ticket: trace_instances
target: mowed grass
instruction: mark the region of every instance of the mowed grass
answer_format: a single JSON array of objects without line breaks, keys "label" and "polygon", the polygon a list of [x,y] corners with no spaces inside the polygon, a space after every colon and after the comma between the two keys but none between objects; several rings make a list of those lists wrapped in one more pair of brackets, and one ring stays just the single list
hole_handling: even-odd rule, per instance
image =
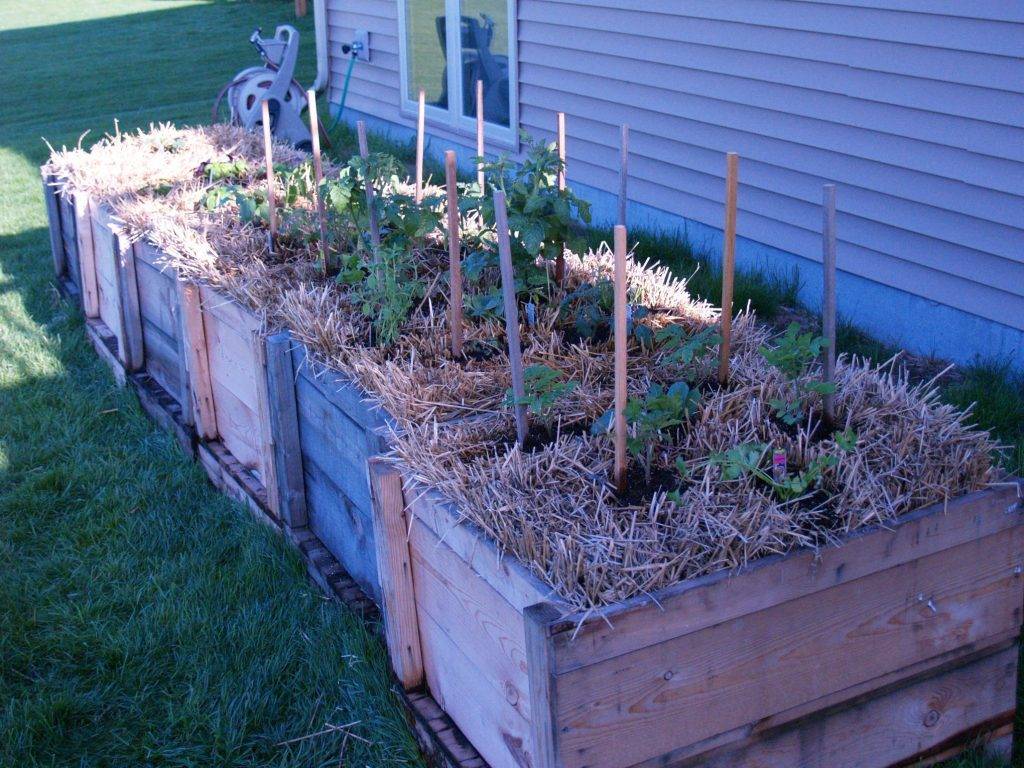
[{"label": "mowed grass", "polygon": [[[196,466],[142,415],[131,394],[117,388],[86,342],[77,308],[56,299],[38,168],[48,153],[42,139],[72,145],[89,128],[86,143],[112,129],[115,116],[124,130],[161,120],[204,122],[216,91],[235,71],[256,61],[247,37],[258,24],[268,33],[280,22],[294,22],[290,1],[215,3],[141,0],[51,0],[0,5],[0,46],[5,58],[0,80],[4,97],[0,127],[0,672],[0,766],[339,766],[419,765],[417,751],[392,690],[383,648],[375,635],[339,604],[326,601],[307,581],[302,564],[278,536],[214,490]],[[298,25],[305,36],[303,84],[312,82],[312,25],[309,17]],[[311,736],[329,725],[350,725],[350,738],[340,731]]]}]

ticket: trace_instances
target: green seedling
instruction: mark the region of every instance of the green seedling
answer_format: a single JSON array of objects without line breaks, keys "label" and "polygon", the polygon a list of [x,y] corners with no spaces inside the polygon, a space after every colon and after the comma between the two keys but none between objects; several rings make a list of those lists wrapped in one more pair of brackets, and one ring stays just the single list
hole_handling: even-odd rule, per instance
[{"label": "green seedling", "polygon": [[519,399],[515,398],[511,389],[506,392],[506,404],[510,406],[519,405],[525,405],[530,412],[538,416],[542,416],[546,413],[556,404],[558,400],[572,392],[576,386],[575,382],[564,380],[562,373],[542,364],[538,364],[527,367],[524,372],[524,378],[525,396]]}]

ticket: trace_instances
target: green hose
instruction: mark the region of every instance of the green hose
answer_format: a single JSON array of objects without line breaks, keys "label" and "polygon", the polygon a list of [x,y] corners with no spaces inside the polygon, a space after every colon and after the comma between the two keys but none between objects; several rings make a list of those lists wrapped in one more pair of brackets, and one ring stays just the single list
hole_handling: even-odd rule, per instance
[{"label": "green hose", "polygon": [[350,61],[346,73],[341,97],[338,109],[335,115],[331,126],[328,133],[333,133],[341,118],[346,102],[351,76],[357,57],[354,51],[350,57]]}]

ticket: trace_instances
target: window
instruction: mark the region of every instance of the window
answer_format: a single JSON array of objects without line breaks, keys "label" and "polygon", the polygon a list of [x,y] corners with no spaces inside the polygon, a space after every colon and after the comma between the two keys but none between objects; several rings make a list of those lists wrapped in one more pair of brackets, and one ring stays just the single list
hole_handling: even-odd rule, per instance
[{"label": "window", "polygon": [[403,112],[416,114],[419,89],[424,89],[427,119],[467,133],[475,130],[477,80],[482,82],[485,121],[489,138],[508,144],[515,144],[517,124],[515,35],[515,0],[399,0],[402,106]]}]

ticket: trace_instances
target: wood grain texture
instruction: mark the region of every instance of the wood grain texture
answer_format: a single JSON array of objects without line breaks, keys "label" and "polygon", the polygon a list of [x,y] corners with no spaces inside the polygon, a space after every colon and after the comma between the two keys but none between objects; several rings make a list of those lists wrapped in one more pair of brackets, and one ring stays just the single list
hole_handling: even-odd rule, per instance
[{"label": "wood grain texture", "polygon": [[423,194],[424,170],[425,115],[425,90],[421,88],[418,94],[417,127],[416,140],[414,200],[417,204],[421,202]]},{"label": "wood grain texture", "polygon": [[135,265],[134,246],[119,228],[112,228],[113,239],[117,260],[116,269],[122,329],[122,360],[128,372],[137,372],[143,368],[145,359],[144,342],[138,285]]},{"label": "wood grain texture", "polygon": [[926,675],[872,696],[817,713],[783,728],[750,735],[724,747],[691,758],[671,763],[676,768],[735,768],[740,765],[762,768],[883,768],[910,761],[919,766],[916,757],[940,749],[935,758],[948,759],[991,730],[997,730],[1012,722],[1016,699],[1018,643],[957,668]]},{"label": "wood grain texture", "polygon": [[207,341],[199,287],[193,284],[178,280],[179,302],[182,309],[182,321],[184,336],[186,342],[187,364],[195,427],[198,435],[204,440],[215,440],[218,436],[217,415],[209,362]]},{"label": "wood grain texture", "polygon": [[618,199],[618,211],[617,224],[627,226],[628,192],[629,162],[629,124],[622,124],[620,128],[620,153]]},{"label": "wood grain texture", "polygon": [[418,687],[424,680],[423,656],[421,651],[419,621],[416,603],[412,562],[408,538],[408,524],[401,474],[390,463],[372,457],[368,463],[369,482],[373,499],[373,519],[377,558],[385,620],[385,632],[389,653],[396,676],[406,690]]},{"label": "wood grain texture", "polygon": [[720,383],[725,384],[729,377],[732,313],[734,286],[737,202],[738,168],[739,156],[731,151],[727,156],[727,166],[725,200],[725,214],[723,248],[722,275],[721,330],[720,357],[718,377]]},{"label": "wood grain texture", "polygon": [[315,89],[309,89],[306,93],[311,136],[314,173],[314,197],[320,236],[319,245],[324,277],[327,277],[329,247],[326,212],[321,192],[321,188],[323,177],[320,138],[320,125],[317,114],[317,106],[316,93]]},{"label": "wood grain texture", "polygon": [[463,293],[461,263],[460,218],[458,199],[456,153],[450,150],[445,153],[445,161],[449,263],[449,320],[451,331],[451,352],[454,358],[461,357],[463,340]]},{"label": "wood grain texture", "polygon": [[513,407],[518,441],[520,447],[524,446],[528,430],[526,405],[522,402],[525,395],[524,376],[519,328],[519,316],[511,251],[510,238],[505,195],[504,191],[499,189],[494,192],[494,204],[501,275],[501,284],[504,303],[505,324],[512,386],[512,393],[516,403]]},{"label": "wood grain texture", "polygon": [[555,641],[559,651],[557,658],[560,672],[593,663],[712,626],[801,597],[819,592],[971,541],[1004,532],[1021,524],[1019,516],[1006,513],[1017,500],[1016,485],[996,486],[958,498],[946,504],[935,504],[904,516],[890,529],[867,529],[848,536],[841,546],[763,559],[740,571],[725,571],[679,583],[658,592],[656,600],[645,595],[589,614],[568,616],[559,627]]},{"label": "wood grain texture", "polygon": [[94,268],[96,277],[99,317],[114,335],[118,342],[118,358],[123,361],[124,332],[119,291],[117,246],[111,227],[112,213],[106,205],[93,203],[90,207],[91,215],[89,224],[92,230],[92,241]]},{"label": "wood grain texture", "polygon": [[271,432],[275,464],[280,516],[292,528],[305,526],[308,522],[295,390],[295,376],[292,364],[291,346],[294,342],[289,332],[285,331],[268,336],[266,340],[266,356]]},{"label": "wood grain texture", "polygon": [[57,198],[61,221],[61,232],[67,268],[67,277],[78,290],[80,302],[82,298],[82,284],[78,253],[75,208],[73,197],[67,192],[57,194]]},{"label": "wood grain texture", "polygon": [[277,228],[276,193],[276,187],[273,156],[272,127],[268,101],[264,99],[261,106],[261,112],[262,132],[264,148],[267,190],[267,195],[270,251],[274,251]]},{"label": "wood grain texture", "polygon": [[628,427],[625,415],[628,389],[627,370],[627,311],[628,307],[627,284],[627,237],[626,228],[620,224],[614,227],[614,410],[613,426],[614,456],[613,481],[618,493],[626,491],[627,456],[626,452]]},{"label": "wood grain texture", "polygon": [[536,768],[559,768],[559,738],[557,714],[556,688],[554,683],[555,651],[551,635],[551,626],[560,616],[560,611],[551,603],[539,603],[526,608],[523,615],[525,629],[532,721],[532,737]]},{"label": "wood grain texture", "polygon": [[81,281],[83,310],[86,318],[100,318],[99,290],[97,284],[96,263],[93,245],[93,234],[91,208],[88,194],[76,191],[73,196],[76,242]]},{"label": "wood grain texture", "polygon": [[43,194],[47,215],[49,235],[55,276],[59,279],[65,276],[68,270],[67,260],[65,254],[64,241],[61,229],[62,225],[58,194],[55,187],[56,177],[43,169],[42,176]]},{"label": "wood grain texture", "polygon": [[1019,630],[1024,599],[1024,579],[1013,571],[1024,555],[1024,528],[1018,526],[1006,532],[974,541],[845,584],[665,642],[557,676],[557,705],[561,756],[567,768],[631,765],[843,690],[945,653],[978,649]]},{"label": "wood grain texture", "polygon": [[[409,531],[409,547],[412,557],[417,610],[429,615],[443,631],[458,641],[459,648],[474,665],[482,671],[481,684],[491,685],[525,720],[530,718],[529,680],[527,670],[523,615],[490,586],[456,553],[419,520],[413,519]],[[429,648],[424,647],[424,654],[429,653]]]}]

